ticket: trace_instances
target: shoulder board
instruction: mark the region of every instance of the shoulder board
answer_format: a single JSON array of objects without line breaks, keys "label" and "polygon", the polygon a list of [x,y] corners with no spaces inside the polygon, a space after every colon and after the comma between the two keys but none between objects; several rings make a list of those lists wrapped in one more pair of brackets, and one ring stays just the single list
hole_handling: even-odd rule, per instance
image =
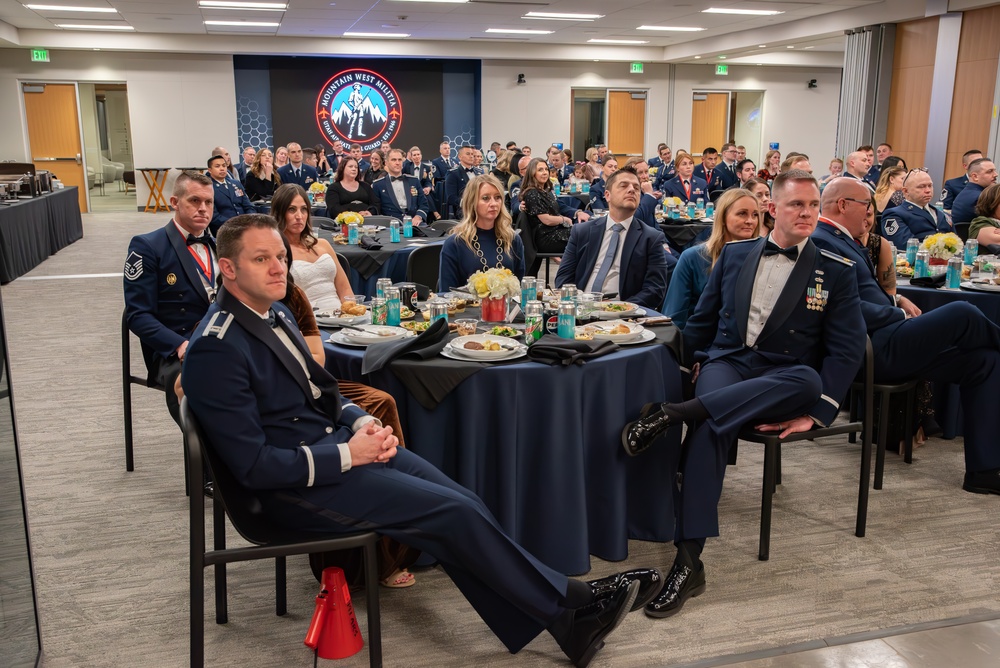
[{"label": "shoulder board", "polygon": [[758,241],[759,237],[755,238],[744,239],[734,240],[726,243],[726,245],[751,242]]},{"label": "shoulder board", "polygon": [[388,174],[387,173],[385,174],[374,181],[373,184],[386,179],[388,178]]},{"label": "shoulder board", "polygon": [[829,251],[824,249],[820,249],[820,253],[824,256],[828,258],[839,262],[845,265],[850,266],[854,266],[855,262],[845,257]]},{"label": "shoulder board", "polygon": [[234,318],[234,314],[224,311],[218,311],[212,317],[206,326],[203,332],[203,336],[213,336],[221,340],[225,335]]}]

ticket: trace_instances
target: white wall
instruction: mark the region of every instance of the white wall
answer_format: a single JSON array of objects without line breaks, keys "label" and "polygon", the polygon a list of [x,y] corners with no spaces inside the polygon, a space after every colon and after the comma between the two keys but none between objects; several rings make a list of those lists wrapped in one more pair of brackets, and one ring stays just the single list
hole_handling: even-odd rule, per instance
[{"label": "white wall", "polygon": [[[824,169],[833,155],[839,102],[841,71],[837,68],[766,67],[730,65],[728,78],[714,76],[712,65],[677,65],[675,70],[673,124],[668,128],[669,65],[646,63],[643,75],[628,75],[628,62],[581,62],[507,61],[485,60],[482,65],[482,121],[484,142],[513,140],[538,150],[558,141],[570,143],[571,89],[575,87],[647,89],[648,93],[646,125],[646,156],[652,156],[659,141],[665,141],[673,148],[704,149],[691,146],[691,95],[696,90],[763,90],[764,94],[761,141],[764,152],[770,142],[778,142],[783,154],[793,149],[810,155],[817,173]],[[515,84],[518,72],[524,74],[528,84],[521,86]],[[819,88],[808,90],[807,81],[815,78]],[[756,161],[763,156],[747,155]]]},{"label": "white wall", "polygon": [[[713,65],[678,65],[676,71],[674,120],[671,141],[671,148],[688,148],[699,152],[705,147],[691,147],[692,94],[696,91],[764,90],[761,142],[761,150],[766,153],[769,143],[779,142],[782,155],[795,151],[807,154],[817,175],[823,175],[835,148],[841,79],[841,69],[774,67],[729,65],[729,76],[715,76]],[[763,155],[753,155],[748,151],[748,157],[760,166]],[[806,83],[811,79],[817,79],[817,88],[809,89]]]},{"label": "white wall", "polygon": [[[0,126],[6,129],[0,136],[0,159],[26,160],[26,132],[22,119],[22,102],[17,80],[116,82],[126,82],[135,164],[139,167],[203,167],[213,146],[221,145],[236,148],[237,118],[232,57],[228,55],[125,53],[85,51],[51,51],[51,62],[47,64],[31,63],[27,51],[22,49],[0,49]],[[137,174],[139,204],[145,204],[148,192],[141,176]]]}]

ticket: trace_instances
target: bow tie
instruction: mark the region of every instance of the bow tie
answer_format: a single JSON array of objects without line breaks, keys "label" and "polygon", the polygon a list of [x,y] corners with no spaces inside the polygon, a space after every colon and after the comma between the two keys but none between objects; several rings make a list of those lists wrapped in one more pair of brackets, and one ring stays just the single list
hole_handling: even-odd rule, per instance
[{"label": "bow tie", "polygon": [[186,239],[186,242],[188,246],[199,243],[205,244],[207,246],[214,248],[214,239],[208,234],[203,234],[202,236],[196,237],[192,234],[189,234]]},{"label": "bow tie", "polygon": [[404,180],[402,175],[398,176],[390,176],[391,183],[392,182],[402,181]]},{"label": "bow tie", "polygon": [[798,247],[794,245],[790,247],[782,249],[773,242],[768,241],[763,252],[763,256],[766,257],[779,254],[789,258],[794,261],[796,261],[798,257],[799,251]]},{"label": "bow tie", "polygon": [[269,326],[273,329],[277,327],[276,314],[273,309],[269,309],[267,319]]}]

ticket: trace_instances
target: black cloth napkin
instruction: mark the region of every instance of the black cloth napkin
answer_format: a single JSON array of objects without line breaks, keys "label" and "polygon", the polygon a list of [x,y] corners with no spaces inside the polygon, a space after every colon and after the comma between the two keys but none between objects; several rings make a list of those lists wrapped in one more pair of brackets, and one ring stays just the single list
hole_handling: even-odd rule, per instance
[{"label": "black cloth napkin", "polygon": [[607,355],[620,349],[618,345],[610,341],[586,340],[573,340],[561,338],[550,334],[545,334],[536,342],[528,348],[528,357],[534,361],[552,365],[559,364],[567,366],[573,364],[582,364],[587,360]]},{"label": "black cloth napkin", "polygon": [[383,247],[375,238],[369,235],[362,235],[359,240],[359,244],[363,249],[372,251],[377,250],[381,250]]},{"label": "black cloth napkin", "polygon": [[935,288],[940,288],[944,286],[946,279],[946,274],[943,273],[926,277],[916,277],[910,279],[910,285],[922,287]]},{"label": "black cloth napkin", "polygon": [[398,357],[405,355],[415,355],[423,359],[428,359],[438,354],[444,347],[446,338],[449,332],[447,322],[443,320],[436,320],[425,331],[415,337],[407,337],[391,342],[369,346],[365,352],[362,364],[362,374],[366,375],[379,370]]}]

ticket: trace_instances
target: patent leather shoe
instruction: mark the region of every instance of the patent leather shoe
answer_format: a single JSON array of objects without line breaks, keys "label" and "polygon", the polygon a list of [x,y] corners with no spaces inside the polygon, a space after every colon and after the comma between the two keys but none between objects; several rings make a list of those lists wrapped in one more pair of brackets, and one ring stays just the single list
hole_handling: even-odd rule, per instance
[{"label": "patent leather shoe", "polygon": [[969,492],[981,494],[1000,494],[1000,469],[978,472],[966,472],[964,480],[963,489]]},{"label": "patent leather shoe", "polygon": [[631,607],[630,612],[640,609],[653,600],[663,587],[664,578],[658,569],[633,569],[608,576],[600,579],[587,582],[594,594],[595,600],[609,597],[613,595],[622,581],[638,581],[640,585],[634,602]]},{"label": "patent leather shoe", "polygon": [[648,449],[658,436],[668,429],[672,423],[670,418],[663,412],[662,407],[656,404],[647,404],[643,410],[640,419],[627,424],[622,432],[622,444],[627,454],[631,456],[635,456]]},{"label": "patent leather shoe", "polygon": [[688,598],[698,596],[706,590],[706,584],[704,567],[700,565],[697,570],[689,566],[675,563],[672,568],[659,595],[651,602],[645,606],[644,612],[648,616],[656,618],[663,618],[671,616],[679,612]]},{"label": "patent leather shoe", "polygon": [[576,609],[568,610],[558,619],[550,625],[549,630],[571,662],[578,668],[585,668],[604,644],[604,640],[618,627],[631,608],[640,586],[638,581],[622,581],[612,595]]}]

